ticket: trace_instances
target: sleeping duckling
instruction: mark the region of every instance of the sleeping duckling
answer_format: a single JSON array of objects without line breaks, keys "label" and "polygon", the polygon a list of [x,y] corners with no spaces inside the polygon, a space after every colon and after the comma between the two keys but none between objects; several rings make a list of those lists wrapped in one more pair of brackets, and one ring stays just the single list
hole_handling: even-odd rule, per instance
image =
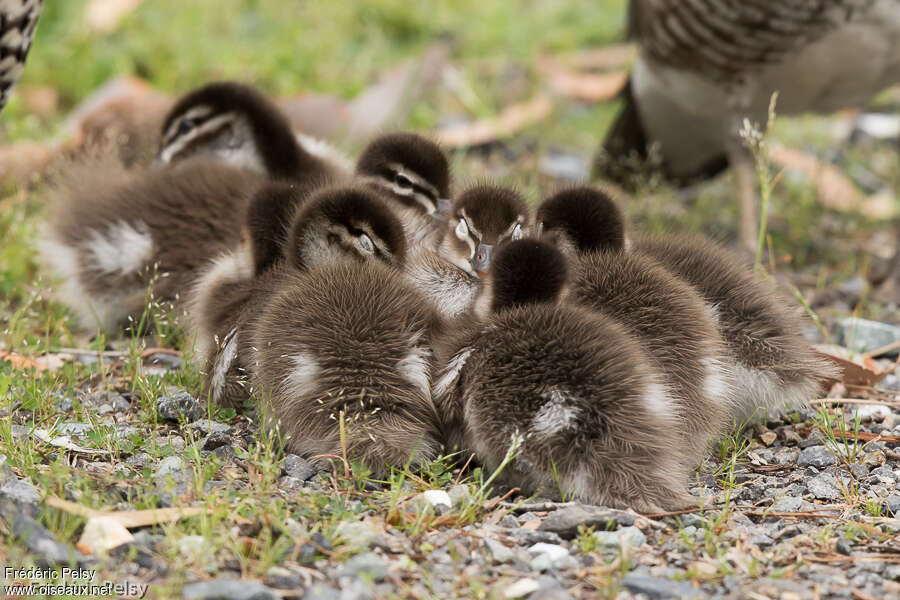
[{"label": "sleeping duckling", "polygon": [[[587,308],[598,311],[620,323],[639,340],[665,378],[665,383],[676,401],[671,408],[679,418],[679,430],[683,436],[683,445],[692,449],[685,457],[695,466],[701,461],[711,442],[725,431],[727,420],[733,409],[732,375],[727,367],[727,353],[713,320],[702,299],[692,287],[678,279],[652,259],[635,252],[625,252],[615,249],[614,244],[621,245],[623,228],[604,220],[589,219],[589,214],[602,214],[607,208],[605,195],[593,189],[581,187],[564,190],[545,200],[538,209],[537,218],[542,238],[556,244],[567,252],[578,251],[573,270],[569,299]],[[582,251],[584,238],[598,241],[599,250]],[[602,225],[591,231],[593,223]]]},{"label": "sleeping duckling", "polygon": [[439,346],[440,363],[445,365],[435,378],[433,393],[441,416],[443,435],[449,449],[472,451],[487,470],[495,470],[504,460],[516,435],[522,438],[516,457],[499,475],[505,483],[520,487],[523,494],[563,495],[590,503],[653,512],[693,504],[686,487],[690,469],[680,455],[686,452],[670,390],[641,343],[612,318],[562,300],[568,287],[565,258],[552,246],[534,239],[512,241],[498,252],[491,273],[491,313],[482,321],[465,325]]},{"label": "sleeping duckling", "polygon": [[385,476],[393,466],[416,465],[438,453],[437,416],[430,393],[432,362],[431,338],[440,321],[428,302],[405,280],[397,267],[402,262],[405,250],[401,224],[368,191],[340,188],[320,194],[299,216],[287,246],[291,265],[252,312],[258,314],[244,326],[250,340],[252,385],[260,399],[268,424],[276,426],[288,449],[318,463],[343,454],[342,441],[350,461],[362,461],[375,476]]},{"label": "sleeping duckling", "polygon": [[[312,193],[286,184],[270,184],[254,197],[253,204],[271,204],[281,207],[294,207],[291,225],[278,243],[281,255],[254,274],[254,264],[259,265],[258,247],[269,249],[265,240],[274,237],[281,238],[278,221],[272,220],[249,227],[252,239],[249,252],[225,254],[215,268],[217,272],[198,282],[192,294],[190,316],[198,332],[195,359],[206,367],[205,390],[211,401],[224,405],[237,406],[250,395],[244,385],[252,352],[247,332],[265,304],[288,274],[332,263],[349,261],[376,262],[399,268],[406,253],[406,244],[402,226],[383,201],[371,190],[358,186],[338,186],[323,188]],[[244,264],[229,262],[249,257]]]},{"label": "sleeping duckling", "polygon": [[[308,182],[340,177],[340,169],[309,153],[296,143],[285,119],[263,96],[246,86],[225,83],[206,86],[180,100],[166,121],[161,156],[164,166],[136,174],[91,164],[73,169],[59,188],[59,195],[42,246],[44,258],[63,278],[62,301],[74,309],[82,326],[113,330],[138,317],[144,312],[149,286],[158,301],[175,303],[197,274],[214,257],[238,245],[248,199],[270,176]],[[259,168],[259,173],[244,167]]]},{"label": "sleeping duckling", "polygon": [[436,251],[425,249],[413,253],[407,262],[406,273],[415,286],[429,298],[444,317],[457,317],[472,309],[481,292],[484,276],[489,270],[492,256],[496,248],[510,241],[521,239],[527,231],[529,211],[523,198],[515,190],[489,185],[479,185],[466,190],[454,202],[443,240]]},{"label": "sleeping duckling", "polygon": [[[595,191],[592,202],[572,203],[568,208],[573,214],[564,221],[581,223],[578,231],[597,232],[584,234],[568,229],[568,243],[576,252],[587,253],[606,248],[625,247],[633,254],[649,257],[688,284],[701,296],[726,346],[729,367],[734,379],[734,399],[729,418],[742,422],[756,413],[768,411],[776,413],[788,407],[804,405],[814,394],[823,378],[834,375],[834,369],[814,353],[801,334],[801,315],[752,274],[734,255],[714,242],[695,236],[637,236],[626,244],[624,219],[619,208],[609,197]],[[539,211],[537,218],[539,228],[553,229],[554,223],[548,211]]]}]

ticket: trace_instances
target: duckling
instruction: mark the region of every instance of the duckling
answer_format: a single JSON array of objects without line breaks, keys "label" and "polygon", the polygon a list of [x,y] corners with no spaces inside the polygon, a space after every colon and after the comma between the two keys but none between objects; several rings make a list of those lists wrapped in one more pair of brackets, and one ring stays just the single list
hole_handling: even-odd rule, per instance
[{"label": "duckling", "polygon": [[487,470],[495,470],[505,458],[515,435],[522,438],[516,457],[499,475],[504,483],[521,488],[523,494],[566,495],[584,502],[654,512],[695,503],[686,491],[689,469],[680,457],[683,446],[671,392],[642,344],[613,318],[563,300],[570,283],[564,257],[551,245],[531,238],[510,242],[498,252],[491,271],[491,312],[483,320],[471,322],[443,341],[438,348],[439,363],[445,365],[436,377],[432,389],[441,419],[442,435],[449,448],[472,451]]},{"label": "duckling", "polygon": [[163,303],[177,303],[181,292],[210,260],[238,244],[249,196],[270,177],[317,183],[341,178],[341,169],[301,148],[294,140],[285,118],[262,95],[247,86],[231,83],[214,83],[188,94],[178,102],[166,120],[160,158],[164,166],[133,175],[111,165],[86,165],[74,168],[58,188],[59,194],[42,246],[44,258],[65,280],[62,300],[74,309],[83,327],[111,331],[142,314],[149,284],[154,283],[153,295]]},{"label": "duckling", "polygon": [[463,192],[454,202],[443,240],[436,251],[424,249],[412,255],[406,266],[407,276],[434,304],[443,316],[450,318],[459,316],[473,308],[478,297],[487,298],[489,294],[481,295],[484,275],[489,271],[492,256],[496,248],[510,241],[521,239],[527,232],[529,211],[523,197],[511,189],[487,185],[477,185]]},{"label": "duckling", "polygon": [[[579,251],[572,278],[569,299],[591,309],[599,311],[620,323],[637,338],[662,373],[675,401],[671,408],[678,417],[684,447],[690,448],[689,458],[694,466],[702,460],[710,442],[724,432],[728,417],[733,409],[732,375],[727,367],[727,353],[714,321],[701,296],[688,284],[680,280],[652,259],[639,253],[622,251],[624,227],[609,220],[591,219],[610,210],[609,199],[601,192],[585,186],[561,191],[547,199],[538,209],[537,218],[543,239],[556,240],[567,252],[574,248]],[[591,251],[584,251],[585,239],[594,240]]]},{"label": "duckling", "polygon": [[651,257],[697,290],[703,297],[729,350],[738,392],[733,418],[739,423],[769,415],[775,416],[789,409],[806,406],[826,379],[839,377],[834,366],[815,352],[802,335],[803,314],[752,273],[733,253],[710,240],[694,236],[679,235],[662,237],[641,236],[634,240],[634,250]]},{"label": "duckling", "polygon": [[823,378],[834,375],[833,368],[817,356],[805,341],[801,332],[802,317],[746,268],[735,255],[712,241],[695,236],[676,235],[658,236],[641,236],[626,240],[624,219],[619,207],[607,196],[595,191],[592,203],[583,197],[580,203],[571,203],[567,209],[574,212],[561,221],[581,224],[577,230],[556,221],[550,206],[537,212],[538,227],[568,239],[567,244],[579,253],[588,253],[606,248],[624,248],[633,254],[649,257],[693,288],[702,298],[726,347],[728,364],[734,380],[733,408],[729,416],[740,423],[752,416],[767,412],[776,413],[789,407],[803,406],[815,392]]},{"label": "duckling", "polygon": [[[191,319],[199,333],[194,357],[206,367],[205,389],[212,401],[233,407],[249,396],[249,390],[244,389],[249,358],[252,352],[246,332],[258,316],[262,306],[282,285],[282,281],[289,273],[303,271],[326,264],[351,260],[381,263],[398,268],[406,255],[406,243],[402,226],[377,194],[361,186],[332,186],[314,192],[282,183],[270,185],[255,196],[249,214],[253,215],[256,205],[267,204],[294,209],[291,224],[283,234],[278,218],[249,225],[249,251],[225,254],[194,288],[189,305]],[[267,263],[261,260],[257,250],[263,247],[263,256],[270,252],[270,239],[276,239],[281,254]],[[209,344],[210,340],[220,340],[218,347]],[[241,265],[240,259],[250,257]]]},{"label": "duckling", "polygon": [[[430,392],[433,353],[430,339],[441,323],[427,301],[403,277],[397,267],[404,257],[404,240],[400,223],[366,191],[337,189],[307,207],[299,217],[287,245],[290,267],[266,296],[258,315],[246,324],[252,352],[252,385],[258,394],[268,421],[284,438],[286,448],[320,463],[343,454],[342,441],[350,461],[362,461],[375,476],[385,476],[391,466],[416,465],[438,453],[437,416]],[[382,222],[371,219],[376,213]]]},{"label": "duckling", "polygon": [[356,173],[359,178],[385,193],[391,201],[391,205],[403,224],[409,247],[436,248],[443,236],[445,228],[445,216],[451,205],[449,198],[450,170],[446,156],[437,144],[421,136],[411,133],[393,133],[380,136],[370,143],[361,154],[357,162]]},{"label": "duckling", "polygon": [[295,179],[311,173],[328,172],[345,175],[353,169],[349,159],[324,142],[303,135],[295,136],[287,119],[271,101],[252,87],[235,82],[223,81],[205,85],[182,96],[170,110],[163,122],[161,145],[157,157],[158,163],[167,164],[180,161],[193,156],[204,156],[275,179]]}]

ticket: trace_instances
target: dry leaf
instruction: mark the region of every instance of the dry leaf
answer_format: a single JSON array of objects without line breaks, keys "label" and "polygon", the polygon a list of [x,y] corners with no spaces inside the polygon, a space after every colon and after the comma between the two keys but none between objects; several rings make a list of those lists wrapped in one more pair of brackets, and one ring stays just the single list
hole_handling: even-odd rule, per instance
[{"label": "dry leaf", "polygon": [[874,360],[868,356],[863,356],[853,361],[849,350],[838,346],[828,345],[818,345],[814,349],[817,353],[826,358],[841,368],[842,376],[841,382],[845,385],[864,386],[873,386],[882,380],[895,369],[895,365],[885,369],[879,369]]},{"label": "dry leaf", "polygon": [[559,71],[550,75],[550,84],[553,91],[559,94],[588,102],[602,102],[614,99],[626,83],[628,75],[623,71],[599,74],[581,73],[570,71]]},{"label": "dry leaf", "polygon": [[814,182],[819,197],[823,205],[829,209],[844,212],[853,212],[860,211],[864,201],[864,197],[842,171],[830,164],[823,162],[813,155],[797,150],[778,145],[773,145],[770,152],[770,157],[773,163],[786,170],[800,172]]},{"label": "dry leaf", "polygon": [[48,505],[88,519],[82,535],[76,546],[82,553],[94,555],[104,553],[115,547],[133,539],[128,529],[173,521],[207,512],[207,507],[179,507],[133,511],[98,511],[51,495],[45,500]]},{"label": "dry leaf", "polygon": [[47,369],[47,367],[35,360],[16,353],[0,350],[0,361],[5,361],[11,363],[13,367],[21,370],[34,369],[37,371],[43,371]]},{"label": "dry leaf", "polygon": [[482,119],[469,124],[438,130],[436,136],[441,144],[450,149],[480,145],[510,136],[527,127],[548,117],[553,112],[553,103],[547,95],[541,95],[526,102],[509,106],[494,118]]}]

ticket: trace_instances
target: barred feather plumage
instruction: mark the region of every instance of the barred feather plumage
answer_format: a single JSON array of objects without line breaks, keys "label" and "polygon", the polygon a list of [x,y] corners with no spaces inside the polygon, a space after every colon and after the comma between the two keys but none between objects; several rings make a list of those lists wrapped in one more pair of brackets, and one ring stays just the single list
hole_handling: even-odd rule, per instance
[{"label": "barred feather plumage", "polygon": [[31,47],[43,1],[39,0],[0,0],[0,111],[5,106],[10,92],[24,69],[25,61]]}]

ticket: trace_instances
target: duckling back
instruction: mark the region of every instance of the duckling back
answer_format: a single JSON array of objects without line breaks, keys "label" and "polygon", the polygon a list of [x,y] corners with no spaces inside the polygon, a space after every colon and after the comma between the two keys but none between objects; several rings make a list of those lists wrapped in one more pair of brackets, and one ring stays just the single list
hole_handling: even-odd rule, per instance
[{"label": "duckling back", "polygon": [[339,421],[343,417],[349,458],[363,461],[371,471],[382,476],[389,466],[398,467],[434,456],[439,448],[436,438],[437,417],[431,396],[430,385],[433,363],[431,341],[436,319],[427,302],[393,269],[377,264],[346,262],[326,265],[287,276],[250,331],[255,351],[252,367],[254,389],[259,395],[272,425],[277,424],[289,450],[310,457],[341,454]]}]

